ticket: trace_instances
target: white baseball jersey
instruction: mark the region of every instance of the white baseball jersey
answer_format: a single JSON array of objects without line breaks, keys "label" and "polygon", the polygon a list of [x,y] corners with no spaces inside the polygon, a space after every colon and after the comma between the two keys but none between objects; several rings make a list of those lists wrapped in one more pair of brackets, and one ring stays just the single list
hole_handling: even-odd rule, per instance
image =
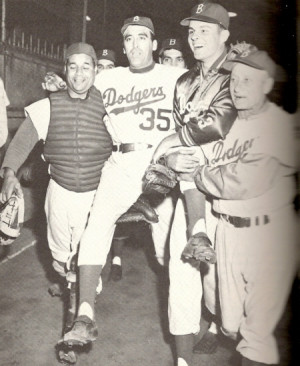
[{"label": "white baseball jersey", "polygon": [[293,174],[295,167],[294,139],[292,117],[277,106],[268,102],[259,114],[251,116],[247,119],[237,118],[224,141],[220,141],[203,146],[210,165],[200,167],[195,178],[198,188],[216,197],[213,204],[214,210],[225,215],[251,218],[248,226],[239,226],[227,221],[226,216],[221,216],[218,223],[216,235],[217,268],[219,292],[223,331],[228,335],[234,336],[238,333],[242,336],[236,349],[246,358],[265,364],[279,364],[279,356],[273,332],[282,316],[294,278],[298,259],[296,224],[292,203],[295,193]]},{"label": "white baseball jersey", "polygon": [[120,143],[147,143],[156,146],[161,140],[175,131],[175,127],[172,115],[174,90],[175,84],[177,80],[186,70],[181,69],[158,64],[155,64],[153,69],[147,72],[150,76],[145,79],[145,73],[133,72],[128,68],[119,67],[97,75],[94,85],[100,90],[106,111],[109,117],[108,128],[113,140]]},{"label": "white baseball jersey", "polygon": [[209,161],[209,167],[205,167],[200,174],[204,186],[208,192],[219,198],[214,201],[214,211],[235,216],[250,216],[270,213],[292,202],[294,195],[294,183],[291,174],[295,165],[295,161],[292,116],[285,112],[273,103],[269,103],[260,114],[251,116],[248,120],[237,118],[225,139],[202,146],[205,154]]}]

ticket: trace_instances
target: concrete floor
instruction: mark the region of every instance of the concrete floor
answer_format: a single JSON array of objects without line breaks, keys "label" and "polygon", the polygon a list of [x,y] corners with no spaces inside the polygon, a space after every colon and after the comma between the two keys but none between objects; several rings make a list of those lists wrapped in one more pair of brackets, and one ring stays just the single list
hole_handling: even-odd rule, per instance
[{"label": "concrete floor", "polygon": [[[122,281],[118,282],[109,281],[110,263],[105,268],[103,274],[103,290],[97,300],[96,309],[99,337],[93,345],[91,350],[80,354],[77,365],[86,366],[174,366],[173,339],[168,333],[167,300],[168,279],[155,262],[152,245],[147,226],[141,225],[136,238],[124,248],[123,264],[124,272]],[[55,348],[55,344],[61,335],[63,312],[63,301],[59,298],[53,298],[47,293],[48,286],[56,280],[51,267],[51,258],[45,237],[45,223],[41,211],[35,212],[34,219],[28,222],[19,239],[12,246],[10,252],[14,253],[14,245],[28,248],[18,255],[4,260],[0,265],[0,366],[49,366],[58,365]],[[290,357],[291,331],[286,325],[292,319],[294,334],[300,334],[294,330],[299,326],[299,313],[294,311],[291,319],[292,308],[299,308],[299,297],[294,299],[277,331],[282,357],[282,366],[292,365]],[[220,336],[220,345],[215,355],[195,355],[193,366],[238,366],[234,351],[234,343]],[[207,324],[204,320],[201,335],[205,331]],[[294,343],[295,350],[299,349],[300,343]],[[2,249],[2,257],[8,254]],[[26,209],[32,209],[30,202]],[[294,365],[300,365],[294,358]],[[299,290],[294,292],[299,295]]]}]

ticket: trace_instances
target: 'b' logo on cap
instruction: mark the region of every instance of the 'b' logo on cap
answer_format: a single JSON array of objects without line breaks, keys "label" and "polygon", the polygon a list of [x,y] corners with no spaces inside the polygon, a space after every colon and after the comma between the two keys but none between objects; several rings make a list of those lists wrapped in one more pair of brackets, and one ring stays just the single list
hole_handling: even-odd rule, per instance
[{"label": "'b' logo on cap", "polygon": [[139,21],[139,16],[135,16],[133,19],[134,23],[135,22]]},{"label": "'b' logo on cap", "polygon": [[198,14],[202,13],[204,6],[204,4],[199,4],[196,11],[196,14]]},{"label": "'b' logo on cap", "polygon": [[176,39],[170,39],[169,44],[171,46],[176,44]]},{"label": "'b' logo on cap", "polygon": [[243,51],[240,55],[240,57],[246,57],[250,54],[250,50],[247,50]]},{"label": "'b' logo on cap", "polygon": [[107,56],[108,54],[108,50],[106,49],[104,49],[102,55],[103,56]]}]

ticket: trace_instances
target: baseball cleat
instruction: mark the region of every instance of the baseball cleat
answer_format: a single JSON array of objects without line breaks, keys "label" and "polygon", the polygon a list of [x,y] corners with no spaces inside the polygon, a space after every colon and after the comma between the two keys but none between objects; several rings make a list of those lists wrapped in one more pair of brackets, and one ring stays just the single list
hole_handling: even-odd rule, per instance
[{"label": "baseball cleat", "polygon": [[82,346],[86,344],[90,343],[96,340],[98,333],[97,327],[95,322],[88,317],[84,315],[77,317],[74,322],[71,330],[64,335],[63,340],[64,343],[70,346],[76,346],[74,345]]}]

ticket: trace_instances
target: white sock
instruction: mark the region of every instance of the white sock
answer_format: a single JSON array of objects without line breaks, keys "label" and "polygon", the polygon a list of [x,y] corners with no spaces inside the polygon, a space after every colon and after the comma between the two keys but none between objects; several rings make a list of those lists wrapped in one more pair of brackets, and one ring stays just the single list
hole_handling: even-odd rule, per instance
[{"label": "white sock", "polygon": [[78,316],[85,315],[89,317],[89,318],[93,320],[94,319],[94,315],[93,310],[89,303],[85,302],[83,302],[80,306],[78,312]]},{"label": "white sock", "polygon": [[178,358],[177,365],[178,366],[188,366],[188,365],[184,359],[180,358]]},{"label": "white sock", "polygon": [[121,258],[119,256],[115,256],[112,261],[112,265],[113,264],[121,266]]},{"label": "white sock", "polygon": [[101,275],[99,278],[98,287],[97,285],[96,292],[98,296],[101,292],[103,288]]},{"label": "white sock", "polygon": [[218,333],[217,326],[215,322],[212,322],[210,325],[209,329],[207,330],[210,332],[214,334],[217,334]]}]

